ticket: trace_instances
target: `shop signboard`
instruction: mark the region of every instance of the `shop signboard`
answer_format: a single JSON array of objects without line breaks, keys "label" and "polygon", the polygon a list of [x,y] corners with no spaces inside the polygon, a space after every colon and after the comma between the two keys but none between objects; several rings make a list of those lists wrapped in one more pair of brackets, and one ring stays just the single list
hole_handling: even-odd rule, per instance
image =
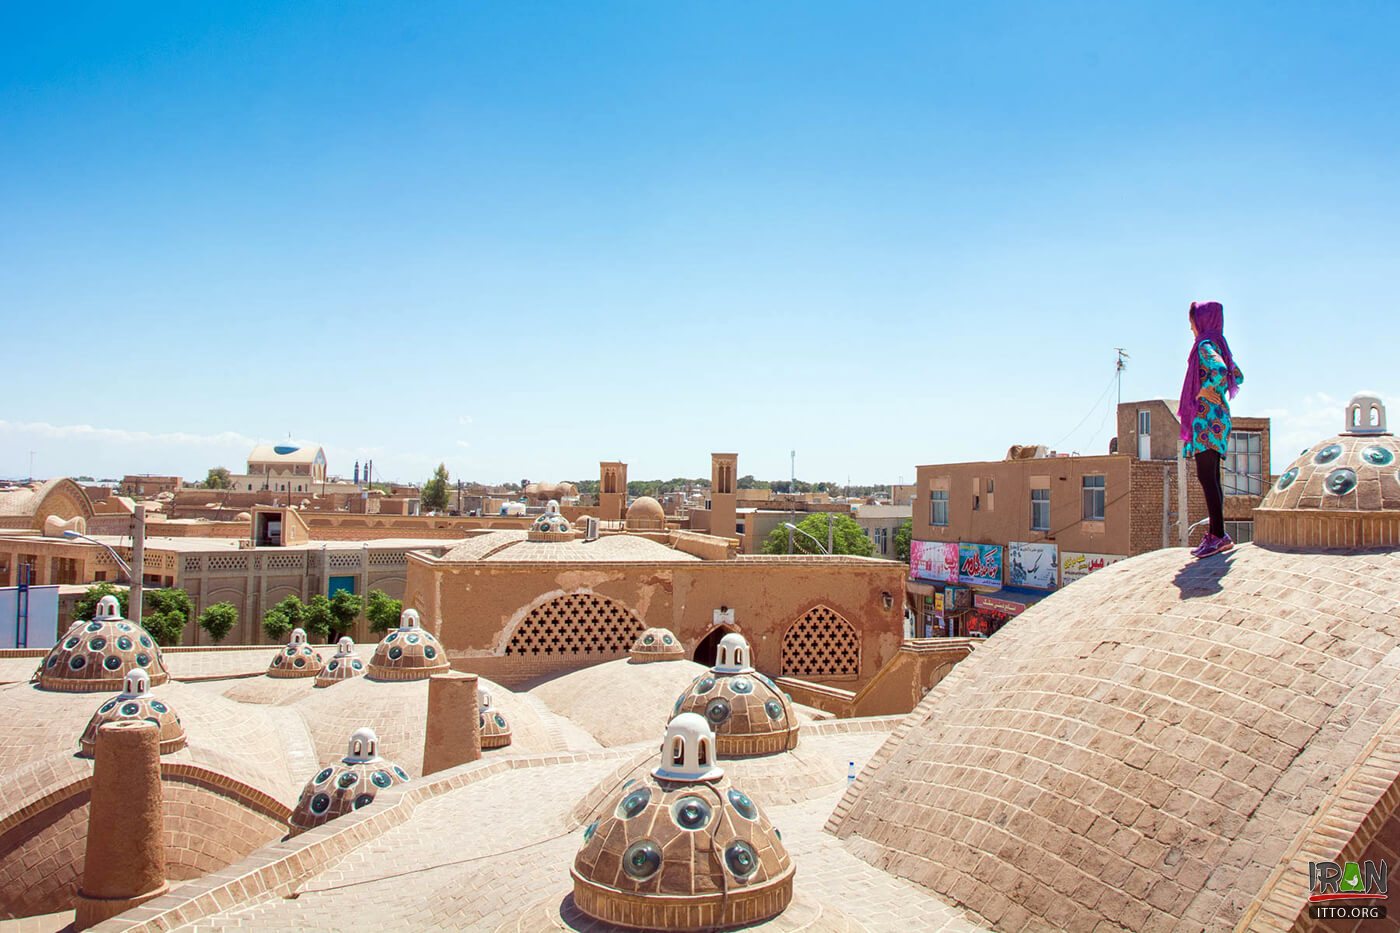
[{"label": "shop signboard", "polygon": [[1002,586],[1002,548],[997,545],[992,545],[961,543],[958,547],[958,556],[957,581],[961,584],[997,588]]},{"label": "shop signboard", "polygon": [[1017,615],[1027,608],[1026,604],[1012,600],[1002,599],[986,594],[976,594],[975,599],[975,604],[977,608],[990,610],[1008,615]]},{"label": "shop signboard", "polygon": [[1056,545],[1048,543],[1010,542],[1007,549],[1006,561],[1007,585],[1046,590],[1056,589],[1058,582],[1058,557]]},{"label": "shop signboard", "polygon": [[958,568],[959,546],[956,542],[940,542],[913,540],[911,544],[911,560],[910,573],[911,579],[944,583],[958,581]]},{"label": "shop signboard", "polygon": [[1066,585],[1085,576],[1094,571],[1123,559],[1121,555],[1114,555],[1071,552],[1061,553],[1060,572],[1061,585]]},{"label": "shop signboard", "polygon": [[972,591],[966,587],[958,586],[947,586],[942,594],[944,602],[945,614],[961,610],[972,608]]}]

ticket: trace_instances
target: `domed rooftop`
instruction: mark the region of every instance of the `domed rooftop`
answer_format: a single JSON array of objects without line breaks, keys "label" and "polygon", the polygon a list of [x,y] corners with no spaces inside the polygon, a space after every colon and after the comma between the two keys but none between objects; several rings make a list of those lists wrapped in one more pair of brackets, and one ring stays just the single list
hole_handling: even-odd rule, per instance
[{"label": "domed rooftop", "polygon": [[378,738],[373,730],[361,727],[351,735],[346,756],[339,761],[326,766],[308,781],[289,820],[293,836],[372,803],[378,791],[410,780],[409,775],[398,765],[384,759],[378,754]]},{"label": "domed rooftop", "polygon": [[751,668],[749,644],[741,634],[731,632],[722,638],[717,649],[716,664],[710,671],[697,677],[690,686],[676,701],[673,711],[675,715],[690,712],[702,715],[714,729],[718,738],[720,754],[726,757],[769,754],[795,748],[798,740],[799,723],[790,699],[767,677]]},{"label": "domed rooftop", "polygon": [[134,668],[126,674],[123,691],[96,709],[80,739],[79,756],[93,758],[98,728],[109,723],[130,720],[148,720],[160,729],[159,751],[163,755],[186,747],[186,736],[179,717],[170,706],[151,695],[149,688],[149,676],[143,668]]},{"label": "domed rooftop", "polygon": [[627,780],[604,804],[601,816],[588,825],[572,870],[574,903],[581,911],[604,923],[663,930],[710,929],[757,922],[780,914],[791,900],[794,867],[778,832],[755,802],[728,781],[716,758],[716,737],[703,717],[683,712],[667,726],[659,764]]},{"label": "domed rooftop", "polygon": [[544,513],[536,517],[528,532],[527,539],[531,541],[556,541],[570,540],[575,536],[571,525],[565,517],[559,512],[559,503],[555,500],[549,500]]},{"label": "domed rooftop", "polygon": [[413,609],[404,609],[401,614],[400,628],[387,632],[376,648],[369,665],[368,676],[370,680],[391,681],[406,681],[427,679],[433,674],[451,670],[446,654],[436,636],[421,627],[419,613]]},{"label": "domed rooftop", "polygon": [[664,510],[660,503],[654,498],[649,496],[641,496],[636,499],[628,506],[625,516],[625,528],[629,531],[663,531],[667,528]]},{"label": "domed rooftop", "polygon": [[1001,929],[1271,929],[1306,928],[1308,863],[1395,844],[1400,760],[1386,749],[1400,734],[1400,550],[1281,550],[1247,544],[1220,558],[1198,562],[1181,549],[1160,550],[1112,564],[1027,609],[951,671],[893,734],[839,804],[828,825],[859,857],[955,900]]},{"label": "domed rooftop", "polygon": [[274,656],[267,670],[267,676],[278,678],[291,678],[314,677],[321,673],[324,665],[320,654],[308,644],[306,632],[300,628],[295,628],[291,633],[288,644]]},{"label": "domed rooftop", "polygon": [[38,672],[39,686],[46,690],[77,692],[121,690],[124,686],[126,675],[136,668],[144,669],[153,685],[163,684],[169,679],[160,649],[143,628],[121,617],[117,598],[111,595],[100,598],[92,621],[76,621],[44,659]]},{"label": "domed rooftop", "polygon": [[365,665],[356,654],[354,640],[347,635],[339,639],[336,652],[317,675],[315,687],[327,687],[345,680],[361,676],[365,673]]},{"label": "domed rooftop", "polygon": [[511,745],[512,737],[510,727],[504,715],[497,709],[493,708],[493,699],[490,691],[478,688],[479,729],[481,749],[491,749],[505,747]]},{"label": "domed rooftop", "polygon": [[629,654],[632,661],[638,663],[678,660],[684,659],[686,655],[684,647],[668,628],[651,627],[644,630],[631,645]]},{"label": "domed rooftop", "polygon": [[1400,444],[1387,429],[1385,406],[1378,397],[1364,392],[1348,403],[1342,433],[1310,446],[1281,474],[1256,511],[1254,539],[1259,544],[1299,547],[1371,547],[1400,545]]}]

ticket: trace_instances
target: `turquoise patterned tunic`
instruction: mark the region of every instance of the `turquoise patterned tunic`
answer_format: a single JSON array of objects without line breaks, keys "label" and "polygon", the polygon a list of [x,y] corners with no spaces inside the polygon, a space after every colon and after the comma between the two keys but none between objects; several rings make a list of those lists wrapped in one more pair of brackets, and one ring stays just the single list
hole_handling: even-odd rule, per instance
[{"label": "turquoise patterned tunic", "polygon": [[[1225,455],[1232,426],[1229,409],[1226,363],[1210,339],[1199,346],[1198,360],[1201,389],[1197,399],[1195,416],[1192,423],[1192,438],[1185,446],[1185,452],[1190,455],[1209,449]],[[1243,377],[1237,367],[1234,374],[1237,385],[1243,382]],[[1218,401],[1203,397],[1213,392]]]}]

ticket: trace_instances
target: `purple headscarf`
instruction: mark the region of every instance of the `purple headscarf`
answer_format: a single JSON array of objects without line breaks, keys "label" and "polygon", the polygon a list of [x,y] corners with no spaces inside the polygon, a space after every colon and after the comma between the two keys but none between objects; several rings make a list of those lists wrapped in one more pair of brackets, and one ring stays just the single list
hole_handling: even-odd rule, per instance
[{"label": "purple headscarf", "polygon": [[1192,424],[1197,408],[1197,400],[1201,387],[1199,352],[1201,344],[1209,340],[1221,355],[1225,364],[1229,398],[1234,398],[1238,392],[1236,369],[1232,353],[1223,333],[1223,306],[1217,301],[1193,301],[1189,309],[1197,329],[1197,337],[1189,356],[1179,404],[1180,436],[1183,441],[1190,441],[1192,436]]}]

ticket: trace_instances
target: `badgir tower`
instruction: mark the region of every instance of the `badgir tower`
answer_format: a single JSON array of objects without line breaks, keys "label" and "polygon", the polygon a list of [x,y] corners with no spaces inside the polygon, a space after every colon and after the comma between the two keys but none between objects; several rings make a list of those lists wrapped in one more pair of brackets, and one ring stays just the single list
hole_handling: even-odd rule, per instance
[{"label": "badgir tower", "polygon": [[865,860],[958,902],[995,929],[1282,930],[1320,926],[1308,916],[1309,863],[1380,860],[1400,866],[1400,455],[1379,399],[1363,394],[1349,404],[1342,432],[1309,447],[1278,477],[1256,514],[1256,543],[1197,562],[1178,549],[1159,551],[1112,565],[1034,606],[954,669],[892,734],[839,803],[826,827]]}]

